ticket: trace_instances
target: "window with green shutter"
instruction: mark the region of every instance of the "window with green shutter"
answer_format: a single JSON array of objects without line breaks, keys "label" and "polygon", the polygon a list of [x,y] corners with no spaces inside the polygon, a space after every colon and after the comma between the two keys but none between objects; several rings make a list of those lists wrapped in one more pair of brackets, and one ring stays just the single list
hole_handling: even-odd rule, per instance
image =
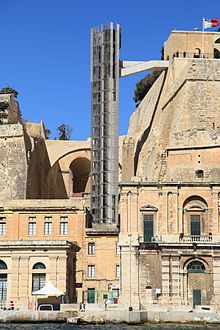
[{"label": "window with green shutter", "polygon": [[151,242],[152,238],[154,235],[154,215],[152,214],[145,214],[143,215],[144,227],[144,242]]},{"label": "window with green shutter", "polygon": [[201,226],[200,215],[190,215],[190,229],[191,235],[201,235]]}]

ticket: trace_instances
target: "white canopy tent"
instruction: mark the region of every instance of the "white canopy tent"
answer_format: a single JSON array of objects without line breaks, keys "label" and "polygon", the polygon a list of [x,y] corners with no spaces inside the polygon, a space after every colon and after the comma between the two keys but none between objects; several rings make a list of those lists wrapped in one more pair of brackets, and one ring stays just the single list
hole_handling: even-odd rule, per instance
[{"label": "white canopy tent", "polygon": [[64,292],[58,289],[50,282],[48,282],[44,287],[39,290],[32,292],[33,295],[42,295],[59,296],[64,295]]}]

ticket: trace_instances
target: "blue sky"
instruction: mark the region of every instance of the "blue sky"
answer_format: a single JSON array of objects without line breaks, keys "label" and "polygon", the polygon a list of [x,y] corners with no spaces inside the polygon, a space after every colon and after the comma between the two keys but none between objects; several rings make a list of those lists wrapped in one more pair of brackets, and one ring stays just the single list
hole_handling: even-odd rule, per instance
[{"label": "blue sky", "polygon": [[[18,99],[23,116],[33,122],[43,120],[47,128],[52,131],[51,138],[56,137],[56,128],[63,122],[73,127],[72,140],[86,140],[90,135],[90,28],[110,21],[120,24],[122,29],[122,37],[121,60],[142,60],[159,59],[161,47],[172,30],[193,30],[196,26],[201,30],[202,18],[220,18],[220,0],[187,0],[183,1],[173,0],[164,1],[160,0],[151,1],[147,0],[132,1],[116,0],[107,1],[95,0],[91,1],[65,0],[0,0],[1,25],[0,52],[0,88],[7,86],[14,87],[19,93]],[[120,79],[120,107],[119,122],[120,134],[126,134],[130,115],[135,109],[135,104],[133,100],[135,85],[145,74],[143,73]]]}]

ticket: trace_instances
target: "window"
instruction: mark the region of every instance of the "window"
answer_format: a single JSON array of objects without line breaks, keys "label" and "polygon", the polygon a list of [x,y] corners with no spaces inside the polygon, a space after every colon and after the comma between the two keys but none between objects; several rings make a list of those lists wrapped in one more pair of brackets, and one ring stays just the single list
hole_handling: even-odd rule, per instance
[{"label": "window", "polygon": [[120,253],[120,247],[118,246],[118,242],[116,242],[116,255],[119,255]]},{"label": "window", "polygon": [[67,235],[68,233],[68,222],[60,222],[60,235]]},{"label": "window", "polygon": [[36,222],[29,222],[28,225],[28,235],[36,235]]},{"label": "window", "polygon": [[152,238],[154,235],[153,225],[154,215],[152,214],[145,214],[143,215],[144,225],[144,242],[151,242]]},{"label": "window", "polygon": [[200,215],[190,215],[190,225],[191,235],[201,235],[201,228],[200,219]]},{"label": "window", "polygon": [[205,271],[205,267],[203,263],[199,261],[192,261],[192,262],[188,264],[187,269],[188,272],[191,273],[204,273]]},{"label": "window", "polygon": [[43,219],[46,221],[52,221],[52,217],[51,216],[47,216]]},{"label": "window", "polygon": [[52,233],[52,222],[45,222],[44,225],[44,235],[51,235]]},{"label": "window", "polygon": [[39,290],[45,286],[46,280],[46,274],[44,273],[37,273],[32,275],[32,291],[36,291]]},{"label": "window", "polygon": [[88,265],[88,277],[93,278],[95,277],[95,265]]},{"label": "window", "polygon": [[[60,219],[60,221],[68,221],[68,217],[66,216],[61,216]],[[51,219],[52,221],[52,218]]]},{"label": "window", "polygon": [[5,235],[6,233],[6,217],[0,217],[0,235]]},{"label": "window", "polygon": [[0,261],[0,270],[8,269],[7,268],[7,266],[5,262],[1,260]]},{"label": "window", "polygon": [[2,273],[2,271],[7,270],[8,268],[6,264],[3,260],[0,260],[0,268],[1,272],[0,277],[0,300],[5,301],[7,300],[7,274]]},{"label": "window", "polygon": [[46,269],[46,267],[43,263],[39,262],[35,264],[34,263],[33,269]]},{"label": "window", "polygon": [[203,178],[204,177],[204,173],[203,170],[198,170],[194,173],[196,174],[196,178]]},{"label": "window", "polygon": [[116,265],[116,278],[120,278],[120,266],[118,265]]},{"label": "window", "polygon": [[29,217],[29,221],[35,222],[36,221],[36,217],[35,216],[33,217]]},{"label": "window", "polygon": [[94,242],[90,242],[89,244],[88,242],[88,254],[90,255],[94,255],[95,253],[95,243]]}]

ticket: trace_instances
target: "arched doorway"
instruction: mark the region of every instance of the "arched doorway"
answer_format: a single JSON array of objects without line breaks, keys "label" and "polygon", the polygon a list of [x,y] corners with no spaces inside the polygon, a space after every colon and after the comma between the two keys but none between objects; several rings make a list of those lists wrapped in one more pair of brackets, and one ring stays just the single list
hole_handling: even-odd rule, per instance
[{"label": "arched doorway", "polygon": [[216,59],[220,59],[220,51],[218,49],[214,48],[214,58]]},{"label": "arched doorway", "polygon": [[200,58],[201,56],[201,50],[199,48],[195,48],[194,50],[193,57],[196,58]]},{"label": "arched doorway", "polygon": [[72,178],[72,193],[76,193],[89,192],[89,183],[90,169],[91,163],[89,159],[83,157],[79,157],[72,161],[71,165],[70,163],[70,167]]},{"label": "arched doorway", "polygon": [[185,288],[187,292],[187,297],[188,303],[193,305],[194,308],[197,305],[209,305],[211,300],[212,292],[211,293],[212,287],[212,279],[209,264],[204,260],[200,258],[193,259],[189,259],[185,264],[185,276],[186,274],[185,281]]}]

